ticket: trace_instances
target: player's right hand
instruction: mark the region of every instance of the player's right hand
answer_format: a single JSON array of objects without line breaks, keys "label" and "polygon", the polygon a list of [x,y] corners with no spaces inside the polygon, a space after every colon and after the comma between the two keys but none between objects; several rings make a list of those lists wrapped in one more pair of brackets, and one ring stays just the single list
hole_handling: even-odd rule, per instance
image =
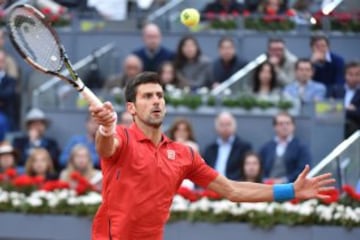
[{"label": "player's right hand", "polygon": [[117,116],[115,111],[114,110],[113,105],[109,102],[105,102],[102,106],[98,106],[92,105],[89,106],[89,110],[93,119],[100,125],[104,126],[105,127],[111,127],[117,124]]}]

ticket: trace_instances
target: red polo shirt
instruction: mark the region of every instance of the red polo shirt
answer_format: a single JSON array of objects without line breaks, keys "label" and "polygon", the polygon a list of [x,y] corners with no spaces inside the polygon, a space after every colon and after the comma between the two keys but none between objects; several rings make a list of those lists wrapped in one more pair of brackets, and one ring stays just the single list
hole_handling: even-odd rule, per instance
[{"label": "red polo shirt", "polygon": [[174,195],[185,177],[205,188],[219,175],[206,164],[197,152],[191,151],[189,147],[172,141],[163,134],[161,143],[156,147],[134,123],[129,129],[118,126],[116,137],[120,140],[121,145],[110,159],[102,159],[103,183],[103,201],[94,219],[92,240],[161,240],[163,235],[163,228],[169,216],[169,210]]}]

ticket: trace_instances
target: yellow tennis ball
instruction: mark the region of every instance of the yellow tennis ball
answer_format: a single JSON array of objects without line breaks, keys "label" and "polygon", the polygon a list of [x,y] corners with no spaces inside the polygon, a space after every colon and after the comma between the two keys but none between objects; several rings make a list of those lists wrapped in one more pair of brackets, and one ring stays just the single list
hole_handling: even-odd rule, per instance
[{"label": "yellow tennis ball", "polygon": [[200,14],[197,9],[192,8],[188,8],[186,9],[185,9],[181,12],[180,17],[182,23],[187,26],[190,27],[196,26],[199,22],[200,18]]}]

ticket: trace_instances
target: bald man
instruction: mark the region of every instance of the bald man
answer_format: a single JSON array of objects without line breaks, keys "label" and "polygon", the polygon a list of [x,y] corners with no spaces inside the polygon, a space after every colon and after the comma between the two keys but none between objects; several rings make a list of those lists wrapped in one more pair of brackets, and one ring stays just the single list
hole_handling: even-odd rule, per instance
[{"label": "bald man", "polygon": [[105,88],[109,91],[111,91],[115,88],[119,88],[123,89],[129,81],[130,81],[135,78],[135,76],[143,71],[143,67],[141,59],[135,55],[131,54],[124,59],[124,60],[122,64],[122,70],[121,74],[113,76],[110,77],[105,84]]},{"label": "bald man", "polygon": [[246,153],[251,150],[251,145],[243,140],[238,136],[236,134],[237,125],[236,124],[236,120],[232,114],[228,112],[222,112],[216,117],[215,122],[215,129],[218,135],[216,140],[212,143],[206,147],[205,151],[203,156],[208,165],[215,169],[220,173],[224,175],[228,178],[234,180],[241,180],[240,171],[240,167]]},{"label": "bald man", "polygon": [[144,71],[152,71],[156,72],[161,64],[166,61],[172,61],[174,57],[174,52],[166,48],[161,45],[162,40],[162,36],[161,31],[157,25],[152,23],[148,23],[150,24],[145,25],[143,29],[142,34],[144,46],[134,51],[133,54],[137,55],[142,61],[143,65]]}]

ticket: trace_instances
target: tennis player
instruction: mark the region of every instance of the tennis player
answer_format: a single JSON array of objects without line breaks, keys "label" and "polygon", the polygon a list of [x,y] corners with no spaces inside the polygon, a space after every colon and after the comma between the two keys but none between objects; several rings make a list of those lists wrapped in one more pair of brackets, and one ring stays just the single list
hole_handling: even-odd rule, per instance
[{"label": "tennis player", "polygon": [[127,110],[132,114],[134,122],[128,129],[121,126],[115,127],[117,119],[116,114],[111,103],[107,102],[100,106],[90,106],[89,110],[94,118],[100,125],[96,138],[96,148],[102,159],[101,164],[104,178],[102,195],[103,201],[94,219],[92,234],[92,240],[159,240],[163,238],[164,226],[169,216],[169,210],[173,197],[181,183],[186,178],[203,187],[214,191],[233,202],[251,202],[282,201],[294,199],[327,198],[319,192],[333,188],[329,185],[335,181],[330,174],[324,174],[311,179],[305,178],[309,171],[309,166],[306,166],[295,182],[290,184],[269,185],[246,182],[238,182],[232,181],[220,175],[206,164],[199,154],[187,146],[172,141],[162,133],[161,126],[166,113],[164,93],[157,74],[148,72],[140,73],[126,88],[125,93]]}]

